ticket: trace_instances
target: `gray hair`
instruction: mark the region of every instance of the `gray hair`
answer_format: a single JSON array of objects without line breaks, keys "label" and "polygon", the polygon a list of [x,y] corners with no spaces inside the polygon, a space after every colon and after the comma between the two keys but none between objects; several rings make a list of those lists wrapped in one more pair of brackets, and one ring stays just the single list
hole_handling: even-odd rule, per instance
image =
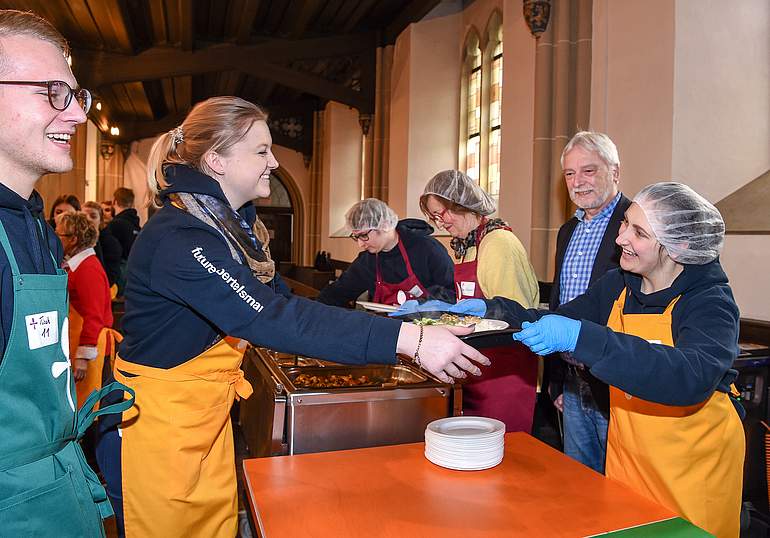
[{"label": "gray hair", "polygon": [[604,163],[611,169],[619,169],[620,163],[618,151],[616,146],[609,136],[603,133],[588,131],[580,131],[574,135],[564,148],[560,160],[562,168],[564,168],[564,160],[567,153],[577,146],[589,151],[597,153]]},{"label": "gray hair", "polygon": [[362,230],[373,229],[385,231],[395,229],[398,223],[398,215],[384,202],[374,198],[367,198],[356,203],[350,208],[346,214],[346,224],[351,230]]}]

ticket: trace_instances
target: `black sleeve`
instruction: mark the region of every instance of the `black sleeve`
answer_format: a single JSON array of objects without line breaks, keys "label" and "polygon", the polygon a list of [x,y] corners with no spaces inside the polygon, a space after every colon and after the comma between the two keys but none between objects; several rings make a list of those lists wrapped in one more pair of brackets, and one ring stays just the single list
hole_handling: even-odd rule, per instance
[{"label": "black sleeve", "polygon": [[512,328],[519,328],[524,321],[534,322],[550,311],[545,310],[527,309],[514,300],[498,296],[491,299],[484,300],[487,306],[486,318],[502,320],[507,322]]},{"label": "black sleeve", "polygon": [[101,233],[100,238],[104,262],[105,271],[110,285],[116,284],[120,275],[120,268],[122,257],[122,247],[116,238],[109,233]]},{"label": "black sleeve", "polygon": [[150,283],[153,290],[171,300],[183,303],[214,325],[224,334],[244,339],[256,345],[290,353],[305,354],[324,359],[350,363],[394,363],[396,344],[401,323],[394,320],[328,306],[296,296],[284,297],[253,277],[249,269],[233,260],[225,243],[215,231],[188,228],[169,233],[158,248],[152,262]]},{"label": "black sleeve", "polygon": [[555,267],[550,296],[549,299],[549,309],[554,310],[559,306],[560,296],[560,286],[561,268],[559,264],[559,260],[564,254],[561,250],[562,248],[566,249],[567,240],[566,233],[566,224],[559,229],[557,234],[556,251],[554,255],[555,257]]},{"label": "black sleeve", "polygon": [[640,337],[618,333],[597,323],[583,321],[574,356],[591,368],[591,373],[603,381],[617,387],[631,395],[662,404],[684,406],[697,404],[707,399],[720,384],[730,369],[737,354],[737,343],[739,323],[739,311],[733,300],[724,293],[696,296],[682,305],[684,297],[675,307],[676,319],[675,347],[650,342]]},{"label": "black sleeve", "polygon": [[126,222],[121,219],[114,218],[107,226],[108,226],[110,234],[116,239],[121,247],[121,255],[122,259],[127,259],[130,250],[133,243],[134,235],[131,226]]},{"label": "black sleeve", "polygon": [[559,306],[555,312],[560,315],[579,320],[587,320],[604,325],[609,311],[608,306],[620,291],[623,287],[622,275],[617,271],[612,271],[604,275],[586,290],[583,294],[576,297],[571,301]]},{"label": "black sleeve", "polygon": [[348,306],[350,302],[356,300],[363,292],[372,288],[376,277],[373,269],[368,266],[367,261],[367,252],[361,252],[356,259],[338,279],[325,287],[320,293],[317,299],[320,303],[336,306],[344,307]]}]

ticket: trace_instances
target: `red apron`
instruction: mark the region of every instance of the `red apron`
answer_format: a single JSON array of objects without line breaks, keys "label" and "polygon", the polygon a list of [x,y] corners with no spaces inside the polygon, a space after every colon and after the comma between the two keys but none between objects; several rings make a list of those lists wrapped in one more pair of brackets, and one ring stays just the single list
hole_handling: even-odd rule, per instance
[{"label": "red apron", "polygon": [[409,300],[421,297],[427,297],[427,290],[421,283],[413,271],[405,248],[399,238],[398,243],[398,247],[404,260],[407,272],[407,278],[401,282],[393,284],[384,282],[380,268],[378,255],[376,255],[376,285],[375,289],[374,302],[383,304],[394,305],[398,305],[397,295],[399,291],[403,291],[406,296],[406,300]]},{"label": "red apron", "polygon": [[[507,432],[518,431],[531,432],[535,402],[538,365],[538,357],[524,346],[512,341],[511,345],[489,348],[481,350],[491,361],[491,366],[482,369],[482,376],[473,378],[463,385],[462,401],[464,414],[498,419],[505,423]],[[470,262],[463,261],[455,266],[455,283],[458,300],[473,298],[486,298],[477,279],[477,264],[479,248],[483,235],[484,220],[476,231],[480,237],[477,243],[477,255],[475,260]]]}]

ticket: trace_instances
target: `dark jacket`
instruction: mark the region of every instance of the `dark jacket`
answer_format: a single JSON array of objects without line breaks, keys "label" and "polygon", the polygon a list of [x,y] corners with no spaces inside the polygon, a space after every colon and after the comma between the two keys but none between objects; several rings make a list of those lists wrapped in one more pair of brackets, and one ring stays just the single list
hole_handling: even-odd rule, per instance
[{"label": "dark jacket", "polygon": [[[183,166],[167,168],[167,176],[172,187],[163,192],[164,205],[146,225],[136,242],[129,258],[125,299],[126,313],[122,321],[125,339],[121,347],[121,356],[132,362],[168,369],[190,359],[207,349],[220,335],[229,335],[280,351],[303,354],[339,362],[356,363],[372,362],[393,363],[400,322],[357,312],[350,312],[291,295],[281,295],[254,277],[248,267],[234,261],[222,235],[193,216],[171,205],[165,196],[175,191],[208,194],[227,202],[219,184],[210,177]],[[250,203],[239,211],[252,223],[256,212]]]},{"label": "dark jacket", "polygon": [[106,227],[100,231],[98,240],[94,248],[97,256],[105,271],[110,286],[117,283],[120,275],[120,268],[122,257],[122,247],[116,238],[115,238]]},{"label": "dark jacket", "polygon": [[[594,262],[589,282],[589,286],[605,273],[610,270],[619,266],[621,249],[615,242],[618,235],[620,225],[626,211],[631,203],[630,199],[622,194],[610,218]],[[561,269],[568,245],[579,220],[574,216],[559,228],[557,237],[555,271],[554,279],[549,302],[549,308],[554,311],[559,305]]]},{"label": "dark jacket", "polygon": [[[454,265],[445,247],[431,236],[433,228],[421,219],[405,219],[398,222],[396,229],[405,248],[413,271],[421,283],[428,291],[428,297],[439,296],[454,303]],[[407,269],[399,248],[397,246],[387,252],[380,252],[379,256],[363,250],[351,265],[340,277],[321,291],[317,301],[336,306],[346,306],[361,295],[364,291],[368,291],[370,300],[374,298],[376,282],[376,261],[378,257],[383,280],[388,283],[399,283],[407,278]]]},{"label": "dark jacket", "polygon": [[[38,274],[55,274],[57,268],[61,266],[63,251],[60,241],[43,216],[43,199],[35,190],[27,201],[4,185],[0,183],[0,219],[7,234],[21,273]],[[0,362],[10,333],[13,319],[14,298],[11,266],[4,251],[0,248]]]},{"label": "dark jacket", "polygon": [[[597,280],[608,271],[618,267],[621,253],[621,248],[615,243],[621,222],[632,201],[622,194],[611,216],[595,258],[589,282],[589,287]],[[557,237],[555,272],[549,303],[550,310],[556,310],[559,305],[561,269],[569,242],[579,221],[574,215],[570,220],[560,227]],[[548,360],[546,364],[546,376],[549,393],[554,400],[562,392],[567,365],[563,360]],[[600,410],[607,414],[609,410],[609,391],[607,385],[594,377],[591,373],[584,369],[579,371],[582,378],[590,385],[593,397]]]},{"label": "dark jacket", "polygon": [[[612,270],[603,276],[582,295],[558,308],[556,313],[582,321],[574,357],[589,368],[593,375],[633,396],[666,405],[687,406],[705,401],[715,390],[727,393],[738,372],[731,368],[738,353],[739,311],[719,260],[703,265],[687,265],[669,288],[647,295],[641,292],[641,276],[618,269]],[[625,301],[624,314],[661,314],[675,297],[681,296],[672,311],[672,332],[674,347],[651,343],[642,338],[612,331],[606,325],[615,300],[624,288],[631,290]],[[524,321],[533,321],[550,312],[526,309],[511,301],[497,298],[489,302],[488,315],[517,325]]]},{"label": "dark jacket", "polygon": [[139,218],[135,209],[130,208],[124,210],[119,213],[108,223],[106,228],[114,237],[120,243],[122,250],[121,256],[123,260],[127,260],[132,247],[141,229],[139,223]]}]

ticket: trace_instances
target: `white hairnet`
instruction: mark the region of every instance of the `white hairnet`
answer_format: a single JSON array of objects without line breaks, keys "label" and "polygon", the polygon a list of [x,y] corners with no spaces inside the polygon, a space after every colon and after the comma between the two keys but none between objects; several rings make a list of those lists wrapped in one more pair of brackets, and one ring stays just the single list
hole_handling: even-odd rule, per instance
[{"label": "white hairnet", "polygon": [[699,265],[709,263],[718,257],[723,246],[725,229],[723,218],[715,206],[692,189],[686,185],[674,182],[661,182],[644,187],[633,199],[643,210],[658,240],[666,249],[670,257],[677,263]]},{"label": "white hairnet", "polygon": [[432,195],[445,199],[480,215],[489,215],[495,212],[496,204],[489,194],[484,191],[479,185],[465,174],[457,170],[445,170],[437,174],[426,184],[422,198]]},{"label": "white hairnet", "polygon": [[380,200],[373,198],[368,198],[358,202],[351,207],[346,214],[346,223],[351,230],[367,230],[371,229],[384,230],[394,230],[398,222],[398,216],[387,204]]}]

